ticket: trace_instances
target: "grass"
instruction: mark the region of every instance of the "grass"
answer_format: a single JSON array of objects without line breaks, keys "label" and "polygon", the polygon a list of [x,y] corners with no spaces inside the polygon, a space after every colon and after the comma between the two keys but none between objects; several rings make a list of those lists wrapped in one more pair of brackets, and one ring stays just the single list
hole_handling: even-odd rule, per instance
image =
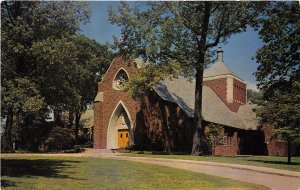
[{"label": "grass", "polygon": [[146,157],[163,158],[176,159],[191,160],[204,161],[217,162],[224,163],[239,164],[246,165],[259,166],[279,169],[295,171],[300,171],[300,157],[292,157],[292,163],[290,164],[287,163],[287,157],[264,156],[241,155],[239,156],[202,156],[180,155],[168,155],[162,154],[155,152],[139,152],[135,151],[137,152],[126,153],[125,155],[129,156],[140,157]]},{"label": "grass", "polygon": [[267,189],[266,187],[228,179],[217,177],[166,167],[155,165],[126,161],[108,159],[79,157],[40,156],[33,156],[10,155],[1,157],[2,165],[2,171],[1,188],[6,189],[70,189],[74,190],[79,189],[169,189],[203,189],[207,190],[218,189],[246,189]]}]

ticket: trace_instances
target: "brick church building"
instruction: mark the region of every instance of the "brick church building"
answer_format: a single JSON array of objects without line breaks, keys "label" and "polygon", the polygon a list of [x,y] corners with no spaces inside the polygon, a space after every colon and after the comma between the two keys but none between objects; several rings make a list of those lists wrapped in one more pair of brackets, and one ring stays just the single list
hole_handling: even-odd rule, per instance
[{"label": "brick church building", "polygon": [[[158,85],[146,96],[139,100],[134,100],[129,93],[122,89],[122,83],[128,80],[136,74],[145,64],[138,60],[124,61],[121,57],[117,57],[112,62],[101,82],[98,83],[98,92],[94,102],[94,148],[99,149],[116,149],[130,147],[145,150],[152,150],[178,152],[184,152],[189,153],[192,147],[193,127],[192,128],[194,104],[195,81],[190,81],[182,77],[174,79],[166,79]],[[223,57],[223,51],[218,48],[217,55],[217,61],[209,68],[204,73],[204,78],[202,104],[204,124],[208,126],[210,123],[222,125],[222,136],[217,142],[214,153],[216,155],[232,155],[243,154],[266,155],[277,155],[282,156],[287,154],[287,143],[271,138],[272,128],[263,128],[258,125],[258,121],[253,110],[257,106],[247,101],[247,86],[245,82],[224,64]]]}]

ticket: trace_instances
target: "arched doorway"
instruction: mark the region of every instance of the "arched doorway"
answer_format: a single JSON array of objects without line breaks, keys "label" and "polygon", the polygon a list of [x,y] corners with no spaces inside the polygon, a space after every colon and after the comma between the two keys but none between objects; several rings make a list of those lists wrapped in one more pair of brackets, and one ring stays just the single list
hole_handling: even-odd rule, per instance
[{"label": "arched doorway", "polygon": [[131,118],[127,109],[124,104],[120,101],[113,112],[108,126],[107,135],[107,149],[113,149],[124,148],[129,146],[133,144],[133,138],[132,125]]}]

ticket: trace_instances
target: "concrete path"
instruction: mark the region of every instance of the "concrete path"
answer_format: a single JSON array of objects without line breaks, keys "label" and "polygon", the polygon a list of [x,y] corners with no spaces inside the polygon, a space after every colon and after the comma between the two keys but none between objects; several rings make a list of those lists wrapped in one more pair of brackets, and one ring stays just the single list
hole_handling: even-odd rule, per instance
[{"label": "concrete path", "polygon": [[121,160],[126,160],[147,163],[155,164],[192,171],[200,173],[238,180],[261,185],[266,186],[274,190],[300,190],[300,172],[296,172],[276,169],[261,167],[240,165],[236,164],[230,164],[209,162],[197,161],[183,160],[171,159],[139,157],[135,157],[121,156],[112,156],[111,158]]}]

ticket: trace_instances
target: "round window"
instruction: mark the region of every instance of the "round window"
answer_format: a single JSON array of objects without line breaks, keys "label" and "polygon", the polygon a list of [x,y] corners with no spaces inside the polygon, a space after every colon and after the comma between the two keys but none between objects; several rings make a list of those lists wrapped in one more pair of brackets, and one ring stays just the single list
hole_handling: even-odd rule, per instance
[{"label": "round window", "polygon": [[123,89],[124,84],[127,80],[128,82],[128,76],[126,72],[122,69],[117,73],[117,74],[114,80],[113,85],[114,89],[120,90]]}]

